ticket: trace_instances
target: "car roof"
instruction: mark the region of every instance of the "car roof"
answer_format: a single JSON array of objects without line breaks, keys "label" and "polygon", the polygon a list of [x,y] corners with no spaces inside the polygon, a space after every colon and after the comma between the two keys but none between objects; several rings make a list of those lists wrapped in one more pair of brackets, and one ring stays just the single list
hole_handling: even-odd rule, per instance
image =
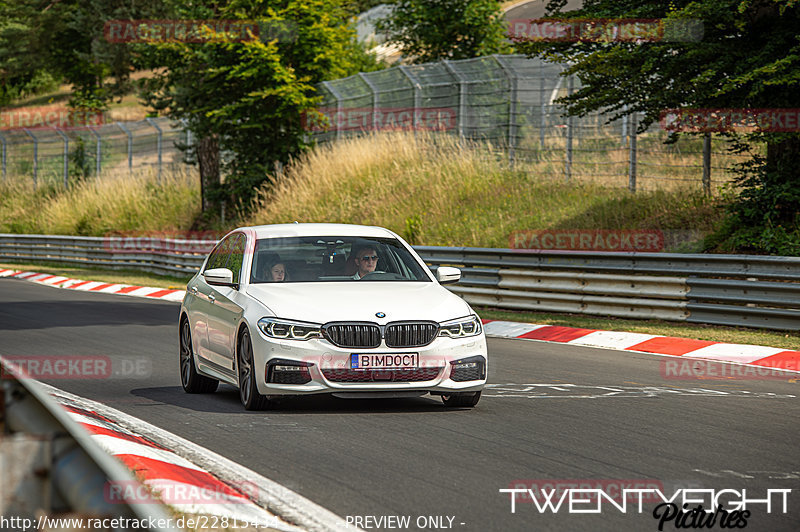
[{"label": "car roof", "polygon": [[257,239],[296,236],[340,236],[351,237],[395,237],[396,235],[387,229],[375,226],[327,223],[294,223],[290,224],[281,224],[254,226],[237,229],[254,231]]}]

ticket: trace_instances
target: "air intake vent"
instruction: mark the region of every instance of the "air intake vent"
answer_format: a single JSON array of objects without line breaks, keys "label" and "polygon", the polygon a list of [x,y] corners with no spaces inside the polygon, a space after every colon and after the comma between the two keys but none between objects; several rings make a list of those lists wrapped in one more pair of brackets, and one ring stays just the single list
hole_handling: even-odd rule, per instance
[{"label": "air intake vent", "polygon": [[349,348],[376,348],[380,346],[381,342],[381,335],[380,328],[375,324],[367,322],[363,323],[355,322],[349,323],[331,323],[325,324],[322,328],[323,334],[327,340],[338,347]]},{"label": "air intake vent", "polygon": [[387,325],[385,332],[385,337],[386,345],[390,347],[408,348],[421,347],[430,344],[435,338],[438,333],[439,327],[437,323],[433,322],[395,322]]}]

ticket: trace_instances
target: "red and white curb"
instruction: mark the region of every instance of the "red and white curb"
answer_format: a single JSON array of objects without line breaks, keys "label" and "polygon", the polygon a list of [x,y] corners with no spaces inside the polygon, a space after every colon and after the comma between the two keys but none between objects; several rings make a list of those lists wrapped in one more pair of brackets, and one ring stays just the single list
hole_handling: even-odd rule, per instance
[{"label": "red and white curb", "polygon": [[[260,529],[266,528],[288,532],[345,530],[358,532],[357,528],[350,526],[340,517],[276,483],[213,452],[134,417],[99,403],[72,394],[46,384],[40,383],[69,414],[71,418],[84,427],[96,443],[108,453],[123,462],[149,490],[165,504],[182,513],[220,517],[220,522],[237,523],[238,529],[247,525]],[[114,496],[115,490],[130,497],[129,491],[136,488],[124,486],[110,486],[105,496]],[[134,494],[146,498],[148,494]]]},{"label": "red and white curb", "polygon": [[689,358],[773,368],[788,372],[800,372],[800,351],[796,351],[764,346],[726,343],[638,333],[620,332],[490,320],[483,320],[485,333],[490,337],[522,339],[619,350],[657,355]]},{"label": "red and white curb", "polygon": [[0,269],[0,277],[12,277],[55,287],[83,291],[109,293],[154,299],[160,299],[179,302],[183,300],[185,294],[185,290],[167,289],[91,281],[87,281],[60,276],[34,272],[5,269]]}]

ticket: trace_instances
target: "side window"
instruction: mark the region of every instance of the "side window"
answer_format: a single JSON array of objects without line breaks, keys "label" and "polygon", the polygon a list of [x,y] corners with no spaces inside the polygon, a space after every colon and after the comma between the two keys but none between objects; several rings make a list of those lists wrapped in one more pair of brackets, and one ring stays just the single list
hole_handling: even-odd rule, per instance
[{"label": "side window", "polygon": [[230,258],[227,266],[233,273],[233,283],[239,283],[242,269],[246,243],[246,237],[242,234],[232,236],[234,239],[230,247],[229,254]]},{"label": "side window", "polygon": [[210,256],[205,269],[208,270],[218,268],[225,268],[228,260],[230,242],[232,237],[230,237],[217,244],[216,248],[212,252]]}]

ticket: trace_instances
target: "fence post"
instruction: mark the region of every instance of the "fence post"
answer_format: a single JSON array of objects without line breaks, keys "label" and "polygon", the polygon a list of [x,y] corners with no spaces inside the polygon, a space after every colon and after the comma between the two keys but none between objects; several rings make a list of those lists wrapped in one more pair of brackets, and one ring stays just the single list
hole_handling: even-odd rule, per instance
[{"label": "fence post", "polygon": [[518,89],[517,76],[505,62],[501,57],[497,55],[491,56],[496,60],[501,67],[509,82],[510,96],[508,108],[508,115],[509,113],[507,136],[508,134],[509,165],[513,166],[515,162],[516,132],[517,105],[518,93]]},{"label": "fence post", "polygon": [[545,145],[545,135],[547,124],[547,109],[545,101],[545,79],[544,74],[543,61],[539,60],[540,82],[540,103],[541,107],[540,126],[540,147],[543,149]]},{"label": "fence post", "polygon": [[87,129],[93,134],[96,139],[96,176],[99,177],[101,170],[101,138],[97,131],[87,125]]},{"label": "fence post", "polygon": [[157,131],[157,149],[158,171],[158,183],[161,184],[162,172],[162,146],[163,132],[159,125],[150,117],[146,117],[146,121]]},{"label": "fence post", "polygon": [[[328,81],[321,82],[336,99],[336,105],[337,109],[336,116],[334,119],[336,121],[341,119],[342,115],[342,98],[338,91],[334,88],[332,83]],[[333,125],[336,129],[336,139],[340,140],[342,136],[342,129],[337,122]]]},{"label": "fence post", "polygon": [[628,105],[626,104],[622,107],[623,112],[623,116],[621,122],[621,144],[623,147],[627,145],[628,125],[628,121],[630,120],[630,116],[631,115],[627,114],[628,110]]},{"label": "fence post", "polygon": [[359,73],[358,75],[364,82],[369,88],[372,93],[372,111],[371,130],[374,132],[378,130],[377,116],[378,100],[378,92],[376,88],[365,73]]},{"label": "fence post", "polygon": [[[574,120],[572,115],[568,115],[567,119],[566,144],[565,176],[567,182],[571,180],[573,153],[573,134]],[[574,81],[573,76],[569,75],[567,82],[567,92],[568,96],[572,94]]]},{"label": "fence post", "polygon": [[37,186],[38,168],[38,140],[27,128],[23,128],[24,132],[33,139],[34,144],[33,163],[33,174],[34,190]]},{"label": "fence post", "polygon": [[630,137],[629,160],[629,190],[632,192],[636,192],[637,155],[637,122],[636,111],[630,114]]},{"label": "fence post", "polygon": [[54,128],[55,132],[59,134],[62,138],[64,142],[63,157],[63,175],[64,185],[65,189],[68,189],[68,167],[69,145],[69,140],[67,136],[58,128]]},{"label": "fence post", "polygon": [[465,82],[462,77],[452,66],[448,60],[443,60],[442,62],[447,69],[459,82],[459,104],[458,123],[458,132],[460,137],[464,139],[464,126],[466,110],[466,89]]},{"label": "fence post", "polygon": [[[410,72],[407,66],[403,65],[399,66],[400,70],[412,84],[414,95],[414,133],[416,134],[420,126],[421,100],[421,85],[414,75]],[[438,123],[436,125],[438,128]]]},{"label": "fence post", "polygon": [[704,136],[703,141],[703,175],[702,180],[704,195],[711,196],[711,133],[707,132]]},{"label": "fence post", "polygon": [[7,179],[7,172],[6,174],[7,166],[7,144],[5,136],[0,132],[0,141],[2,144],[2,175],[4,183]]},{"label": "fence post", "polygon": [[114,123],[127,135],[128,143],[128,160],[129,172],[133,173],[132,172],[133,143],[133,139],[131,131],[127,129],[128,128],[118,121]]}]

